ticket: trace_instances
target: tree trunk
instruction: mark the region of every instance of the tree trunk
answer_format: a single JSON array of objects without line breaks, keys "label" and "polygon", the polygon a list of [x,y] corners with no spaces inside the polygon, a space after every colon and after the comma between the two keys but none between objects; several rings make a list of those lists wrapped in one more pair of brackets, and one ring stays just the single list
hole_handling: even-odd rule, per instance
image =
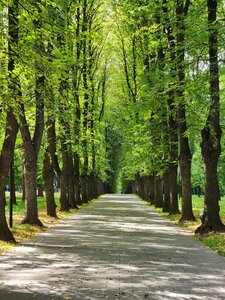
[{"label": "tree trunk", "polygon": [[191,156],[188,156],[188,153],[185,159],[182,155],[180,158],[180,167],[182,182],[182,215],[179,221],[179,222],[188,221],[196,221],[196,220],[193,213],[192,204],[191,184]]},{"label": "tree trunk", "polygon": [[141,197],[141,191],[140,178],[139,174],[136,174],[135,177],[135,185],[136,195],[140,197]]},{"label": "tree trunk", "polygon": [[41,143],[43,133],[44,125],[44,103],[40,93],[40,91],[43,86],[45,80],[43,76],[36,79],[36,91],[35,89],[36,97],[36,121],[34,135],[32,140],[31,135],[29,130],[25,114],[24,106],[22,103],[20,106],[21,109],[20,114],[20,130],[23,142],[24,154],[24,170],[25,190],[25,194],[26,212],[25,217],[22,223],[27,223],[33,225],[42,226],[41,222],[38,218],[37,193],[37,183],[36,179],[37,165],[37,158]]},{"label": "tree trunk", "polygon": [[67,148],[63,141],[61,141],[61,146],[62,156],[63,166],[60,175],[60,211],[69,211],[69,207],[68,190],[68,157]]},{"label": "tree trunk", "polygon": [[164,175],[163,180],[164,178],[163,183],[163,190],[164,194],[163,205],[163,212],[170,212],[170,191],[169,176],[169,172],[167,171]]},{"label": "tree trunk", "polygon": [[132,194],[135,194],[135,185],[133,180],[132,185]]},{"label": "tree trunk", "polygon": [[75,200],[77,204],[78,205],[82,205],[81,195],[80,184],[80,167],[79,158],[78,154],[75,154],[74,157],[74,169],[75,183],[74,181],[75,187]]},{"label": "tree trunk", "polygon": [[91,177],[89,174],[87,177],[87,195],[88,201],[92,200],[92,190]]},{"label": "tree trunk", "polygon": [[91,199],[95,199],[97,198],[96,195],[96,191],[95,180],[95,176],[93,172],[90,174],[90,181],[91,195]]},{"label": "tree trunk", "polygon": [[8,204],[6,202],[6,197],[5,188],[4,186],[4,190],[3,201],[4,205]]},{"label": "tree trunk", "polygon": [[159,176],[155,176],[155,207],[159,208],[163,207],[163,194],[162,185],[162,181]]},{"label": "tree trunk", "polygon": [[53,217],[57,217],[56,210],[56,206],[54,196],[54,185],[53,187],[54,179],[54,171],[53,166],[50,159],[48,151],[46,149],[45,156],[43,166],[43,175],[45,187],[46,203],[46,205],[47,215]]},{"label": "tree trunk", "polygon": [[14,242],[15,242],[15,240],[9,228],[6,220],[5,211],[5,201],[4,203],[5,195],[5,190],[6,178],[7,178],[11,163],[14,152],[15,143],[18,130],[18,124],[17,122],[14,114],[12,108],[9,108],[8,112],[7,113],[6,123],[5,136],[1,152],[0,159],[0,239],[5,241]]},{"label": "tree trunk", "polygon": [[25,185],[24,170],[24,162],[22,162],[22,201],[25,202]]},{"label": "tree trunk", "polygon": [[149,177],[149,196],[150,204],[153,205],[154,205],[155,201],[154,190],[154,177],[155,176],[151,175]]},{"label": "tree trunk", "polygon": [[147,175],[143,176],[143,182],[144,194],[144,198],[143,198],[144,200],[149,202],[149,176],[145,176]]},{"label": "tree trunk", "polygon": [[25,171],[24,175],[25,179],[25,185],[26,195],[25,199],[26,209],[25,217],[22,222],[24,224],[26,223],[31,225],[44,226],[41,222],[38,217],[37,193],[37,184],[36,180],[37,164],[37,158],[35,153],[34,150],[32,151],[26,151],[24,154],[24,165]]},{"label": "tree trunk", "polygon": [[55,122],[50,118],[52,117],[48,117],[47,126],[47,140],[48,144],[47,148],[45,152],[43,166],[43,172],[44,184],[46,199],[46,203],[47,215],[48,215],[52,217],[57,217],[56,210],[56,206],[54,194],[54,178],[55,174],[54,169],[55,156],[56,148],[56,141],[55,126]]},{"label": "tree trunk", "polygon": [[74,170],[73,159],[70,153],[68,155],[68,196],[69,204],[71,208],[78,208],[75,196],[75,181]]},{"label": "tree trunk", "polygon": [[10,202],[14,205],[17,205],[16,196],[15,178],[14,161],[14,160],[13,158],[11,163],[10,170],[10,200],[11,198]]},{"label": "tree trunk", "polygon": [[205,233],[211,231],[225,232],[225,226],[222,222],[219,214],[220,208],[219,206],[220,194],[217,171],[217,167],[218,161],[221,151],[220,141],[222,132],[220,126],[220,98],[219,75],[218,52],[218,31],[216,22],[217,20],[217,0],[207,0],[208,14],[208,35],[209,33],[208,41],[209,51],[210,73],[209,81],[211,102],[209,114],[205,125],[202,131],[201,151],[205,166],[205,196],[204,203],[205,201],[204,217],[202,220],[202,224],[196,229],[196,233]]},{"label": "tree trunk", "polygon": [[81,180],[81,189],[82,199],[82,203],[88,203],[88,199],[87,188],[87,180],[86,176],[82,175]]},{"label": "tree trunk", "polygon": [[98,194],[97,185],[98,179],[96,175],[93,175],[93,191],[94,195],[93,193],[95,199],[96,199],[100,196]]},{"label": "tree trunk", "polygon": [[42,186],[38,185],[37,186],[37,197],[44,197],[44,188]]},{"label": "tree trunk", "polygon": [[178,200],[178,194],[177,177],[177,164],[175,163],[170,163],[169,168],[169,175],[170,193],[170,214],[178,214],[180,213],[179,209]]},{"label": "tree trunk", "polygon": [[140,198],[144,199],[142,198],[144,197],[143,194],[143,179],[140,175],[138,179],[139,184],[138,182],[139,186],[139,194]]}]

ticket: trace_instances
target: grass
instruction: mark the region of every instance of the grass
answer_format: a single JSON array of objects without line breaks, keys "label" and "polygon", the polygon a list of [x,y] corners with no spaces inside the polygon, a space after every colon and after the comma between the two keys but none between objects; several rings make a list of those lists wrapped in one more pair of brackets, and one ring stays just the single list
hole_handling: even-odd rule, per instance
[{"label": "grass", "polygon": [[[181,215],[180,214],[174,215],[168,215],[168,213],[166,213],[162,212],[162,209],[158,208],[153,208],[158,212],[163,215],[171,221],[175,223],[176,225],[185,229],[192,233],[195,237],[197,239],[203,243],[203,244],[212,249],[212,250],[225,257],[225,233],[212,233],[201,235],[195,235],[194,233],[196,229],[201,223],[199,216],[202,209],[204,200],[203,197],[199,197],[195,195],[193,195],[193,212],[197,220],[198,221],[192,222],[185,222],[179,223],[179,220]],[[220,214],[223,223],[225,223],[225,198],[224,196],[221,200],[220,205],[221,209]],[[179,201],[179,206],[181,210],[181,198]]]},{"label": "grass", "polygon": [[[57,223],[68,217],[73,213],[79,210],[77,209],[71,209],[70,212],[59,212],[59,194],[55,198],[57,206],[57,214],[58,218],[50,217],[46,215],[46,209],[45,198],[38,198],[39,217],[45,227],[32,226],[28,224],[21,224],[22,219],[23,220],[25,212],[25,207],[24,203],[21,198],[21,194],[17,194],[17,205],[13,205],[13,227],[11,230],[17,242],[21,242],[27,240]],[[14,246],[13,244],[2,241],[0,241],[0,254],[5,252]],[[9,213],[9,207],[10,206],[6,205],[6,215],[8,219]],[[8,197],[6,197],[7,202],[8,204]]]}]

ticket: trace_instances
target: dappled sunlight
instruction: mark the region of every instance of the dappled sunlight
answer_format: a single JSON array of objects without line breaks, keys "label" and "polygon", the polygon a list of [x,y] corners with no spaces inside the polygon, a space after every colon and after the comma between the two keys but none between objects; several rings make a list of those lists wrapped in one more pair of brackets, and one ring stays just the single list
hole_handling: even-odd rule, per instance
[{"label": "dappled sunlight", "polygon": [[[71,299],[168,299],[220,299],[225,293],[224,281],[225,277],[225,260],[207,249],[181,229],[177,228],[133,196],[122,195],[116,196],[107,196],[82,210],[71,218],[42,233],[19,246],[15,250],[1,257],[0,269],[1,294],[15,296],[19,299],[30,299],[35,295],[34,299],[62,299],[67,297]],[[117,201],[119,196],[124,201]],[[11,299],[6,297],[1,299]]]}]

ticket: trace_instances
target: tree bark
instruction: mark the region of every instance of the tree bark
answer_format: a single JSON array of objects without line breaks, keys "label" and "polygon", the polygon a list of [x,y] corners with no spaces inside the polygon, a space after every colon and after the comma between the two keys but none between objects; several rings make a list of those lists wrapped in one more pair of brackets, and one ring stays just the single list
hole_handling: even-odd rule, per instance
[{"label": "tree bark", "polygon": [[159,176],[155,176],[155,207],[160,208],[164,207],[163,206],[163,196],[162,181],[160,177]]},{"label": "tree bark", "polygon": [[62,159],[63,164],[62,169],[60,173],[60,211],[69,211],[69,207],[68,190],[68,154],[66,145],[62,139],[61,143]]},{"label": "tree bark", "polygon": [[48,145],[45,152],[43,166],[43,172],[44,184],[46,200],[46,205],[47,215],[51,216],[52,217],[57,217],[56,210],[56,205],[54,195],[54,175],[55,177],[54,167],[56,147],[55,142],[56,142],[55,127],[55,122],[51,120],[49,116],[47,123],[47,139]]},{"label": "tree bark", "polygon": [[6,220],[5,211],[5,185],[9,170],[11,162],[13,157],[15,144],[18,130],[18,124],[12,109],[10,107],[7,113],[6,124],[5,136],[1,152],[0,159],[0,239],[5,241],[14,242],[15,242],[15,240],[9,228]]},{"label": "tree bark", "polygon": [[206,123],[201,133],[202,137],[201,150],[205,166],[205,197],[204,201],[205,205],[204,212],[204,217],[201,225],[196,229],[196,233],[205,233],[212,231],[225,232],[225,226],[222,222],[219,214],[220,208],[219,206],[220,194],[217,171],[218,160],[221,152],[221,146],[220,144],[222,131],[220,125],[220,98],[219,75],[218,50],[218,31],[216,22],[217,20],[217,0],[207,0],[208,14],[208,46],[209,52],[210,74],[209,80],[210,88],[210,93],[211,103],[209,112]]},{"label": "tree bark", "polygon": [[43,187],[38,184],[37,185],[37,197],[44,197],[44,191]]},{"label": "tree bark", "polygon": [[13,157],[10,168],[10,201],[13,205],[17,205],[16,197],[16,193],[15,178],[14,160],[14,159]]},{"label": "tree bark", "polygon": [[27,151],[24,156],[25,157],[24,161],[25,173],[24,172],[25,182],[26,197],[25,201],[26,205],[26,210],[25,217],[22,222],[24,224],[26,223],[31,225],[44,226],[41,222],[38,217],[37,198],[37,192],[36,194],[37,188],[36,176],[37,168],[37,159],[36,154],[33,150],[29,152]]},{"label": "tree bark", "polygon": [[24,162],[22,162],[22,201],[25,202],[25,185],[24,170]]},{"label": "tree bark", "polygon": [[82,175],[81,178],[81,191],[82,199],[82,203],[88,203],[88,199],[87,184],[87,176]]},{"label": "tree bark", "polygon": [[163,212],[170,212],[170,190],[169,177],[169,173],[168,171],[164,174],[163,179],[163,192],[164,196],[163,203]]},{"label": "tree bark", "polygon": [[69,204],[71,208],[78,208],[75,196],[75,180],[74,171],[74,167],[73,163],[74,163],[72,155],[69,152],[68,157],[68,196]]},{"label": "tree bark", "polygon": [[178,214],[180,213],[179,209],[178,200],[178,194],[177,177],[177,164],[175,163],[170,163],[169,166],[169,174],[170,192],[170,214]]},{"label": "tree bark", "polygon": [[143,177],[139,176],[139,183],[140,189],[139,194],[142,199],[144,199],[144,190]]},{"label": "tree bark", "polygon": [[145,175],[144,177],[143,175],[143,182],[144,194],[144,198],[143,198],[144,200],[149,202],[149,176]]},{"label": "tree bark", "polygon": [[75,186],[75,200],[77,204],[78,205],[82,205],[81,195],[80,182],[80,167],[79,156],[80,155],[76,154],[74,156],[74,168],[75,184],[74,182]]},{"label": "tree bark", "polygon": [[95,175],[94,174],[93,185],[94,197],[95,199],[99,197],[97,186],[98,182],[98,177]]},{"label": "tree bark", "polygon": [[140,178],[139,174],[136,174],[135,177],[135,185],[136,195],[140,197],[141,197],[141,189]]},{"label": "tree bark", "polygon": [[154,185],[154,176],[152,175],[150,175],[149,182],[150,186],[149,188],[149,192],[150,204],[153,205],[155,204],[155,200]]},{"label": "tree bark", "polygon": [[43,167],[43,175],[45,184],[45,188],[46,204],[47,215],[53,217],[57,217],[56,210],[56,206],[54,198],[54,185],[53,187],[54,179],[54,171],[50,160],[49,155],[46,150],[45,155]]},{"label": "tree bark", "polygon": [[[15,240],[9,228],[6,220],[5,211],[5,187],[6,181],[14,153],[14,149],[19,126],[17,121],[12,107],[9,107],[7,112],[5,134],[0,156],[0,239],[6,241],[15,243]],[[9,80],[9,84],[8,89],[11,97],[16,101],[21,97],[20,85],[17,79],[17,75],[13,74],[15,67],[15,53],[17,53],[18,36],[19,32],[18,19],[18,1],[14,0],[8,8],[8,48],[9,58],[8,62]]]}]

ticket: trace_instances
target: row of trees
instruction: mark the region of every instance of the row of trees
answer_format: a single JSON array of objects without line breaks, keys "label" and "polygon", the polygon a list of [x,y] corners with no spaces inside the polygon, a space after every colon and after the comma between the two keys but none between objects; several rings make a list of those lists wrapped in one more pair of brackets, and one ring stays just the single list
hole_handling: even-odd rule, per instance
[{"label": "row of trees", "polygon": [[[130,0],[117,1],[85,0],[54,0],[25,1],[12,0],[0,2],[0,74],[1,78],[0,91],[2,132],[0,160],[0,239],[14,241],[6,220],[4,195],[9,171],[14,159],[24,175],[24,188],[26,204],[26,211],[23,223],[42,225],[38,216],[37,193],[37,180],[43,182],[46,196],[47,212],[50,216],[56,216],[56,207],[54,199],[54,179],[58,179],[60,183],[60,210],[78,206],[106,191],[116,191],[118,181],[123,188],[136,193],[172,214],[178,212],[178,170],[182,189],[182,212],[181,221],[194,219],[191,194],[192,189],[191,176],[192,159],[194,154],[195,177],[198,177],[197,165],[202,172],[201,155],[205,166],[205,219],[198,232],[206,232],[210,230],[224,231],[224,226],[220,219],[219,210],[220,195],[217,170],[221,147],[224,143],[221,129],[224,101],[223,88],[224,32],[224,5],[222,0],[203,0],[199,1],[179,0],[136,1]],[[220,174],[224,174],[222,166],[223,156],[220,161]]]},{"label": "row of trees", "polygon": [[[2,131],[2,147],[0,155],[0,239],[8,241],[15,241],[9,229],[5,215],[5,187],[10,167],[13,162],[15,150],[23,157],[21,161],[24,177],[24,186],[26,209],[23,223],[42,226],[38,216],[37,189],[37,171],[41,169],[46,197],[47,214],[56,218],[56,206],[54,196],[54,181],[57,176],[60,182],[60,210],[65,211],[85,203],[103,193],[106,187],[106,173],[108,166],[106,155],[105,129],[103,120],[104,116],[107,72],[107,58],[103,48],[106,37],[104,24],[107,8],[100,0],[56,1],[22,1],[14,0],[0,2],[0,41],[1,45],[0,54],[0,74],[1,78],[0,91],[0,96]],[[19,161],[17,154],[16,164]]]},{"label": "row of trees", "polygon": [[[142,0],[137,3],[133,1],[115,1],[114,6],[117,23],[117,49],[121,60],[117,60],[118,70],[122,76],[117,82],[121,89],[116,98],[120,104],[119,110],[121,114],[120,123],[114,127],[115,131],[123,132],[122,148],[120,163],[121,168],[120,177],[130,193],[131,189],[129,182],[133,182],[133,191],[157,206],[163,206],[165,210],[172,214],[179,213],[178,202],[178,169],[180,176],[182,195],[182,210],[181,221],[190,220],[195,220],[192,209],[192,194],[191,169],[193,153],[199,158],[192,168],[199,166],[202,172],[200,152],[204,163],[205,177],[204,192],[205,196],[204,205],[204,223],[195,231],[202,233],[210,230],[224,231],[225,227],[220,218],[219,211],[220,192],[217,171],[218,163],[221,152],[221,142],[223,119],[224,95],[220,83],[223,88],[224,30],[224,1],[209,0],[193,1],[175,0],[177,1],[161,0],[151,2]],[[109,112],[111,118],[115,118],[114,113]],[[224,173],[221,166],[220,171]]]}]

